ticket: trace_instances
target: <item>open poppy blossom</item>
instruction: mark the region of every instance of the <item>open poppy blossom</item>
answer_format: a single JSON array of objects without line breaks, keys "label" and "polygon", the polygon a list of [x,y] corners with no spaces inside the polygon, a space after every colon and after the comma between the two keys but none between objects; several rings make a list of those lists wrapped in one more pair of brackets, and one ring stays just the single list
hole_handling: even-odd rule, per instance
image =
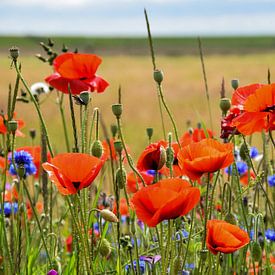
[{"label": "open poppy blossom", "polygon": [[80,190],[87,187],[91,184],[98,174],[104,162],[96,157],[91,156],[87,154],[77,153],[63,153],[65,154],[60,154],[52,158],[50,162],[43,163],[42,165],[44,169],[48,174],[50,179],[56,186],[61,194],[66,195],[75,194]]},{"label": "open poppy blossom", "polygon": [[[243,89],[241,92],[237,89],[232,98],[234,104],[238,104],[242,110],[241,114],[235,118],[234,118],[232,122],[239,132],[245,135],[250,135],[256,132],[260,132],[265,129],[266,131],[275,129],[275,84],[265,85],[257,84],[253,84],[255,85],[248,86],[250,89]],[[252,90],[251,86],[253,86]]]},{"label": "open poppy blossom", "polygon": [[[24,146],[16,149],[17,152],[22,150],[29,153],[32,157],[33,158],[33,162],[36,168],[36,172],[35,177],[39,177],[40,172],[41,158],[41,147],[39,146]],[[48,151],[47,156],[47,161],[50,161],[51,157],[50,158],[50,154]]]},{"label": "open poppy blossom", "polygon": [[[127,175],[127,192],[130,193],[134,193],[138,191],[140,189],[144,187],[142,182],[140,178],[132,171]],[[146,171],[141,171],[140,173],[146,185],[149,185],[153,183],[154,177],[154,176]]]},{"label": "open poppy blossom", "polygon": [[[25,126],[25,125],[24,121],[20,119],[16,119],[16,114],[14,114],[13,119],[13,120],[17,121],[17,129],[15,133],[15,135],[19,137],[24,137],[25,135],[19,130]],[[4,120],[3,116],[0,116],[0,134],[7,134],[8,130],[7,131],[7,126],[5,122],[8,118],[6,115]]]},{"label": "open poppy blossom", "polygon": [[69,93],[68,86],[70,86],[71,94],[79,94],[83,91],[89,91],[91,92],[96,91],[99,93],[103,92],[109,85],[104,79],[100,77],[95,74],[102,60],[97,56],[93,54],[67,53],[65,53],[56,57],[53,63],[54,71],[55,71],[52,75],[48,76],[45,80],[50,85],[60,91],[64,93]]},{"label": "open poppy blossom", "polygon": [[179,165],[185,175],[187,175],[190,179],[195,180],[199,179],[204,173],[212,173],[228,166],[234,161],[233,148],[233,144],[229,143],[223,144],[213,139],[205,139],[199,142],[190,144],[184,147],[179,151],[178,156]]},{"label": "open poppy blossom", "polygon": [[[192,129],[183,134],[184,135],[180,138],[180,142],[181,146],[185,146],[189,144],[194,142],[198,142],[206,138],[207,138],[206,134],[205,133],[204,129],[200,128],[194,128],[196,129]],[[213,133],[211,130],[207,129],[207,132],[208,138],[212,138],[213,137]]]},{"label": "open poppy blossom", "polygon": [[[119,209],[120,211],[120,215],[123,216],[129,216],[129,207],[128,207],[126,198],[121,198],[120,201]],[[115,201],[114,200],[113,207],[113,212],[116,216],[117,214],[117,205]]]},{"label": "open poppy blossom", "polygon": [[206,243],[209,250],[215,255],[219,252],[226,253],[226,254],[234,252],[245,246],[249,243],[250,239],[247,232],[246,232],[237,226],[226,222],[221,220],[209,220],[207,223],[207,230]]},{"label": "open poppy blossom", "polygon": [[[30,204],[30,202],[27,202],[26,204],[27,216],[29,220],[31,220],[33,216],[33,212],[32,208]],[[37,213],[40,214],[43,212],[43,206],[42,202],[37,202],[35,206]]]},{"label": "open poppy blossom", "polygon": [[166,154],[165,147],[166,149],[168,143],[165,141],[158,141],[160,142],[149,144],[151,145],[147,146],[140,156],[137,163],[137,167],[140,171],[155,170],[159,170],[162,168],[166,161]]},{"label": "open poppy blossom", "polygon": [[132,203],[138,219],[144,222],[150,227],[154,227],[163,220],[172,219],[185,215],[194,208],[200,199],[200,192],[198,188],[191,186],[189,182],[178,178],[171,178],[162,180],[155,184],[141,189],[135,193],[132,199]]}]

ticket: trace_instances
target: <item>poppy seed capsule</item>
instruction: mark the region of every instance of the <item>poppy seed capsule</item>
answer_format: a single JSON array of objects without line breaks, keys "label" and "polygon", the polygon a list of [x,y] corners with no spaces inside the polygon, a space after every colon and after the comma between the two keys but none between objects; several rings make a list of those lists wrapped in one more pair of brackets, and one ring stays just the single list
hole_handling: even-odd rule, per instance
[{"label": "poppy seed capsule", "polygon": [[221,98],[220,101],[220,108],[222,111],[223,115],[227,115],[225,114],[230,110],[231,104],[231,100],[228,98]]},{"label": "poppy seed capsule", "polygon": [[154,79],[158,84],[162,84],[161,83],[163,80],[164,76],[162,71],[160,70],[155,70],[153,74]]},{"label": "poppy seed capsule", "polygon": [[245,161],[247,160],[247,156],[249,156],[249,151],[250,151],[248,147],[245,143],[242,143],[240,147],[239,156],[240,154],[241,159]]},{"label": "poppy seed capsule", "polygon": [[169,169],[170,167],[173,163],[174,159],[174,150],[170,147],[169,146],[166,150],[166,158],[167,156],[166,165]]},{"label": "poppy seed capsule", "polygon": [[111,246],[108,240],[104,238],[104,239],[101,240],[101,243],[99,249],[100,254],[104,257],[107,257],[111,252]]},{"label": "poppy seed capsule", "polygon": [[237,79],[232,79],[231,81],[231,85],[234,90],[236,90],[239,86],[239,80]]},{"label": "poppy seed capsule", "polygon": [[252,247],[251,251],[252,253],[252,257],[253,261],[256,261],[257,262],[261,260],[262,258],[262,249],[259,243],[257,242],[252,242]]},{"label": "poppy seed capsule", "polygon": [[95,140],[92,146],[91,151],[91,155],[95,157],[100,158],[102,156],[103,152],[103,148],[102,144],[99,140]]},{"label": "poppy seed capsule", "polygon": [[117,125],[113,124],[111,126],[112,137],[114,138],[116,136],[118,128],[117,129]]},{"label": "poppy seed capsule", "polygon": [[84,91],[80,93],[80,99],[81,99],[83,104],[86,105],[88,105],[90,101],[91,97],[90,99],[90,92],[86,91]]},{"label": "poppy seed capsule", "polygon": [[105,221],[116,223],[118,222],[118,218],[117,217],[114,213],[107,209],[104,209],[100,211],[100,214]]},{"label": "poppy seed capsule", "polygon": [[18,47],[12,46],[14,47],[12,47],[9,49],[11,58],[15,61],[16,61],[19,56],[19,51]]},{"label": "poppy seed capsule", "polygon": [[18,127],[18,122],[13,120],[12,121],[8,121],[7,127],[9,132],[13,134],[15,134],[16,131]]},{"label": "poppy seed capsule", "polygon": [[126,181],[127,177],[127,175],[125,170],[123,167],[122,169],[118,168],[116,172],[116,181],[120,189],[123,189],[125,186]]},{"label": "poppy seed capsule", "polygon": [[149,139],[151,139],[153,135],[153,128],[150,127],[146,129],[147,135]]},{"label": "poppy seed capsule", "polygon": [[122,112],[123,109],[122,104],[113,104],[112,106],[112,110],[113,114],[117,117],[118,120],[121,116]]},{"label": "poppy seed capsule", "polygon": [[122,142],[119,140],[118,140],[114,142],[114,146],[117,153],[120,154],[121,154],[123,149]]},{"label": "poppy seed capsule", "polygon": [[203,261],[205,261],[207,259],[208,251],[207,249],[202,249],[200,252],[200,256]]},{"label": "poppy seed capsule", "polygon": [[237,224],[235,217],[232,213],[227,213],[224,220],[229,223],[235,225]]}]

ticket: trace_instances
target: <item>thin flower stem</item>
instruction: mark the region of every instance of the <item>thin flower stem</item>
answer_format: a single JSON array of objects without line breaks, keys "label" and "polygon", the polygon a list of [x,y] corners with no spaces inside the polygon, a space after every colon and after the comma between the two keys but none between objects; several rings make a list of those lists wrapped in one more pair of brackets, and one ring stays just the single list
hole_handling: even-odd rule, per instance
[{"label": "thin flower stem", "polygon": [[14,65],[18,76],[19,76],[20,79],[27,91],[34,104],[40,120],[46,136],[45,135],[47,142],[48,148],[51,155],[52,158],[54,156],[52,148],[50,142],[46,126],[45,122],[37,102],[30,90],[30,89],[27,84],[22,75],[18,67],[18,65],[16,61],[14,61]]},{"label": "thin flower stem", "polygon": [[202,249],[206,249],[206,234],[207,228],[208,212],[208,198],[209,194],[210,180],[210,173],[208,173],[207,180],[207,188],[205,200],[206,200],[205,203],[205,210],[204,217],[205,215],[204,227],[203,240],[202,245]]},{"label": "thin flower stem", "polygon": [[172,233],[172,226],[173,224],[171,219],[169,219],[168,222],[168,228],[167,241],[166,248],[164,253],[164,257],[165,256],[163,260],[164,260],[164,262],[162,270],[162,275],[168,274],[167,273],[168,264],[170,257],[170,249]]},{"label": "thin flower stem", "polygon": [[44,236],[44,233],[39,220],[36,210],[32,202],[31,196],[26,185],[26,183],[24,179],[21,181],[23,182],[23,186],[27,195],[29,201],[32,209],[32,211],[34,215],[39,229],[43,244],[44,247],[51,267],[53,266],[53,263],[50,254],[48,250]]},{"label": "thin flower stem", "polygon": [[210,206],[209,219],[211,219],[213,206],[214,194],[216,188],[216,184],[217,184],[220,173],[220,170],[219,170],[216,175],[212,189],[212,192],[210,200]]}]

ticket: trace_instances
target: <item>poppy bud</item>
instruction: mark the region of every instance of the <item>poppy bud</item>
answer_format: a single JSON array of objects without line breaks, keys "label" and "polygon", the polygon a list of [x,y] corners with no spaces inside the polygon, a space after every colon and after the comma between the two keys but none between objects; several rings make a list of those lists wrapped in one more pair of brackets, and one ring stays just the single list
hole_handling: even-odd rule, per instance
[{"label": "poppy bud", "polygon": [[151,128],[147,128],[146,130],[148,138],[151,139],[153,134],[153,128],[149,127]]},{"label": "poppy bud", "polygon": [[34,129],[30,129],[29,134],[32,139],[35,139],[36,135],[36,130]]},{"label": "poppy bud", "polygon": [[221,109],[224,116],[226,115],[226,114],[229,110],[231,106],[231,100],[228,98],[221,98],[220,101],[220,109]]},{"label": "poppy bud", "polygon": [[160,70],[155,70],[153,74],[154,79],[158,84],[162,84],[161,83],[163,80],[163,72]]},{"label": "poppy bud", "polygon": [[63,43],[62,52],[64,52],[64,53],[68,51],[68,47],[64,44]]},{"label": "poppy bud", "polygon": [[112,111],[113,113],[116,117],[118,120],[121,116],[122,112],[123,108],[122,109],[122,104],[113,104],[112,107]]},{"label": "poppy bud", "polygon": [[261,247],[259,243],[254,241],[253,243],[252,241],[252,249],[251,247],[252,257],[253,261],[256,261],[257,262],[261,260],[262,258],[262,251]]},{"label": "poppy bud", "polygon": [[191,136],[192,135],[194,131],[192,127],[190,127],[188,128],[188,132]]},{"label": "poppy bud", "polygon": [[240,147],[239,156],[240,154],[241,159],[245,161],[247,160],[247,156],[249,156],[249,149],[247,145],[245,144],[247,143],[242,143]]},{"label": "poppy bud", "polygon": [[118,219],[116,215],[111,211],[107,209],[104,209],[100,211],[100,214],[104,220],[109,221],[107,222],[112,222],[117,223],[118,221]]},{"label": "poppy bud", "polygon": [[18,127],[18,122],[13,120],[12,121],[8,121],[8,126],[7,124],[8,131],[14,135]]},{"label": "poppy bud", "polygon": [[101,240],[101,243],[99,249],[100,254],[104,257],[107,257],[111,252],[111,246],[108,240],[104,238],[104,239]]},{"label": "poppy bud", "polygon": [[99,140],[95,140],[93,143],[91,150],[91,155],[96,157],[99,158],[102,156],[103,152],[103,148],[102,144]]},{"label": "poppy bud", "polygon": [[232,213],[227,213],[224,220],[229,223],[235,225],[237,224],[235,217]]},{"label": "poppy bud", "polygon": [[80,93],[80,98],[83,104],[84,105],[88,105],[90,101],[91,97],[90,99],[90,92],[86,91],[84,91]]},{"label": "poppy bud", "polygon": [[200,252],[200,256],[203,261],[205,261],[207,259],[208,251],[207,249],[202,249]]},{"label": "poppy bud", "polygon": [[40,61],[45,62],[47,62],[46,58],[42,57],[41,54],[37,54],[35,55]]},{"label": "poppy bud", "polygon": [[173,260],[171,268],[172,268],[171,273],[171,274],[176,275],[180,273],[183,262],[183,260],[181,256],[176,256]]},{"label": "poppy bud", "polygon": [[117,125],[113,124],[111,126],[112,137],[114,138],[116,136],[118,128],[117,129]]},{"label": "poppy bud", "polygon": [[167,155],[166,161],[166,165],[169,169],[170,167],[173,163],[174,159],[174,152],[173,148],[169,147],[166,149],[166,157]]},{"label": "poppy bud", "polygon": [[116,181],[120,189],[123,189],[125,186],[126,181],[127,177],[125,169],[123,167],[122,169],[118,168],[116,172]]},{"label": "poppy bud", "polygon": [[12,61],[16,61],[19,56],[19,51],[18,47],[12,46],[14,47],[12,47],[9,49],[11,58],[14,60]]},{"label": "poppy bud", "polygon": [[115,149],[118,154],[122,154],[121,153],[123,149],[122,142],[119,140],[118,140],[114,142],[114,145]]},{"label": "poppy bud", "polygon": [[237,79],[232,79],[231,81],[231,85],[234,90],[236,90],[239,86],[239,80]]},{"label": "poppy bud", "polygon": [[166,151],[163,146],[160,146],[160,156],[158,165],[157,170],[159,170],[165,165],[167,156],[166,155]]}]

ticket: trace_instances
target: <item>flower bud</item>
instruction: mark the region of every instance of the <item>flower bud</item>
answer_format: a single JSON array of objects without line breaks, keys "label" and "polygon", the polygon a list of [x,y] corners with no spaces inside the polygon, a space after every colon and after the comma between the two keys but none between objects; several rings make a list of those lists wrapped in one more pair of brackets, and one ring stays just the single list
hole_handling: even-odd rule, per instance
[{"label": "flower bud", "polygon": [[101,215],[103,219],[109,222],[117,223],[118,221],[118,219],[116,215],[111,211],[107,209],[104,209],[100,211],[100,215]]},{"label": "flower bud", "polygon": [[249,150],[250,150],[247,145],[246,143],[242,143],[240,147],[239,156],[240,154],[241,159],[245,161],[247,160],[247,156],[249,156]]},{"label": "flower bud", "polygon": [[255,241],[253,241],[252,244],[251,252],[253,261],[256,261],[257,262],[261,260],[262,258],[262,251],[261,247],[259,243]]},{"label": "flower bud", "polygon": [[231,81],[231,85],[234,90],[236,90],[239,86],[239,80],[237,79],[232,79]]},{"label": "flower bud", "polygon": [[150,127],[146,129],[147,135],[149,139],[151,139],[153,135],[153,128]]},{"label": "flower bud", "polygon": [[80,93],[80,98],[83,104],[84,105],[88,105],[90,101],[91,97],[90,96],[90,92],[88,91],[84,91]]},{"label": "flower bud", "polygon": [[120,105],[119,103],[117,104],[113,104],[112,107],[112,111],[113,113],[116,117],[118,120],[121,116],[123,108],[121,103]]},{"label": "flower bud", "polygon": [[237,224],[235,217],[232,213],[227,213],[224,220],[229,223],[235,225]]},{"label": "flower bud", "polygon": [[103,147],[101,141],[97,140],[96,139],[93,143],[91,150],[91,155],[96,157],[99,158],[102,156],[103,152]]},{"label": "flower bud", "polygon": [[119,140],[118,140],[114,142],[114,146],[117,153],[120,154],[121,154],[123,149],[122,142]]},{"label": "flower bud", "polygon": [[18,127],[18,122],[13,120],[12,121],[8,121],[7,127],[8,131],[14,135]]},{"label": "flower bud", "polygon": [[19,51],[18,47],[12,46],[14,47],[12,47],[9,49],[11,58],[14,60],[12,61],[16,61],[19,56]]},{"label": "flower bud", "polygon": [[104,239],[101,240],[101,243],[99,249],[100,254],[104,257],[107,257],[111,252],[111,246],[108,240],[104,238]]},{"label": "flower bud", "polygon": [[169,169],[170,167],[173,163],[174,159],[174,152],[173,148],[169,147],[166,149],[166,157],[167,155],[166,161],[166,165]]},{"label": "flower bud", "polygon": [[154,79],[158,84],[162,84],[161,83],[163,80],[163,76],[164,78],[163,73],[161,70],[155,70],[153,74]]},{"label": "flower bud", "polygon": [[200,256],[203,262],[204,261],[207,259],[208,251],[207,249],[202,249],[200,252]]},{"label": "flower bud", "polygon": [[113,124],[111,126],[112,137],[114,138],[116,135],[118,130],[117,125]]},{"label": "flower bud", "polygon": [[29,132],[30,137],[33,139],[35,139],[36,135],[36,130],[34,129],[30,129]]},{"label": "flower bud", "polygon": [[159,170],[164,166],[166,162],[166,157],[167,159],[166,155],[166,151],[162,145],[160,148],[160,157],[158,165],[157,170]]},{"label": "flower bud", "polygon": [[123,189],[125,186],[126,181],[127,177],[125,169],[123,167],[122,169],[118,168],[116,172],[116,181],[120,189]]},{"label": "flower bud", "polygon": [[223,115],[227,115],[225,114],[230,110],[231,104],[231,100],[228,98],[221,98],[220,101],[220,108],[222,111]]},{"label": "flower bud", "polygon": [[40,61],[45,62],[47,62],[47,59],[43,57],[42,56],[41,54],[37,54],[35,55]]}]

